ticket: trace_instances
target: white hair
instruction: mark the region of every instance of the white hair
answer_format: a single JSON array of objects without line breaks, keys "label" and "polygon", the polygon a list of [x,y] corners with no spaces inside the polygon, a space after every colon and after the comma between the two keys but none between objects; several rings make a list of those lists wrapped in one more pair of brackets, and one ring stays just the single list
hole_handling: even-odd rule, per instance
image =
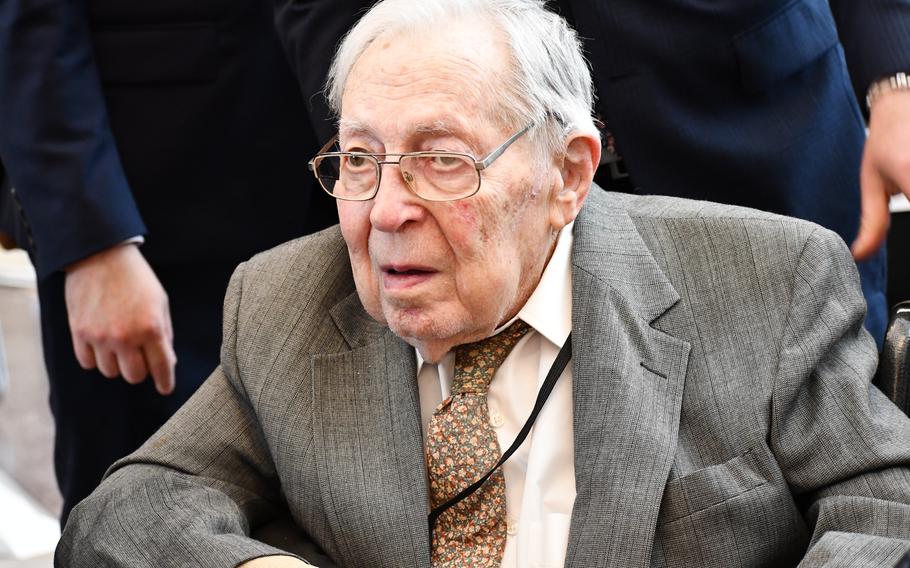
[{"label": "white hair", "polygon": [[590,67],[584,57],[579,39],[563,18],[546,9],[544,0],[383,0],[374,5],[347,34],[340,44],[330,68],[325,92],[330,108],[340,117],[342,96],[349,75],[357,60],[378,37],[388,33],[421,32],[450,26],[453,21],[476,21],[480,18],[486,18],[502,31],[510,49],[512,61],[506,76],[498,78],[496,86],[488,85],[498,100],[495,105],[505,127],[515,131],[533,123],[532,139],[549,155],[563,155],[569,132],[579,131],[600,136],[592,118],[593,93]]}]

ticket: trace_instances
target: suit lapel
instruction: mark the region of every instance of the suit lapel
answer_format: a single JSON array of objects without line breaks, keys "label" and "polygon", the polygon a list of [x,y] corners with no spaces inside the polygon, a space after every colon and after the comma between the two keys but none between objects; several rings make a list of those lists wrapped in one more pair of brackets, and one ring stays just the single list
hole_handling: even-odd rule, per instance
[{"label": "suit lapel", "polygon": [[361,308],[355,293],[332,310],[333,318],[352,349],[346,352],[314,356],[312,366],[314,393],[314,429],[324,506],[344,565],[394,566],[429,566],[429,547],[427,525],[427,496],[420,424],[415,358],[411,347],[371,319]]},{"label": "suit lapel", "polygon": [[595,187],[575,226],[573,253],[573,388],[576,494],[565,566],[609,566],[640,567],[649,566],[656,522],[665,483],[674,458],[689,344],[651,327],[650,323],[673,306],[679,297],[651,255],[626,211],[605,206],[609,197]]}]

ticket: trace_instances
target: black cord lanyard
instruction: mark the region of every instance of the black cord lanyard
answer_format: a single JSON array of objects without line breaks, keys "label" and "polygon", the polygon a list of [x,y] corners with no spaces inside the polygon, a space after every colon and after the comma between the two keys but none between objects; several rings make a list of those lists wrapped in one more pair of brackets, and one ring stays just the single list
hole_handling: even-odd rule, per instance
[{"label": "black cord lanyard", "polygon": [[540,411],[546,402],[555,385],[571,358],[571,332],[552,365],[538,394],[535,404],[529,417],[509,448],[486,474],[464,489],[452,498],[433,509],[428,516],[430,542],[432,547],[434,526],[439,516],[447,510],[477,491],[492,474],[521,446],[531,429]]}]

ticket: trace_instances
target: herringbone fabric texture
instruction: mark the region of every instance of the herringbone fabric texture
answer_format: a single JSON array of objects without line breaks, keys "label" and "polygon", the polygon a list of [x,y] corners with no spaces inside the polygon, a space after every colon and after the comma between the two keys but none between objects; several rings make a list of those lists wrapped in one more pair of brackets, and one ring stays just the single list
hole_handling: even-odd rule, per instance
[{"label": "herringbone fabric texture", "polygon": [[[435,411],[428,430],[426,456],[430,485],[430,494],[433,507],[439,506],[485,474],[500,459],[501,451],[496,434],[490,424],[487,403],[487,393],[494,374],[516,344],[531,329],[525,322],[518,320],[505,330],[489,339],[456,347],[455,366],[451,394]],[[434,567],[483,567],[500,565],[506,541],[506,517],[505,484],[501,470],[497,470],[476,492],[441,515],[436,524],[433,535],[432,562]]]}]

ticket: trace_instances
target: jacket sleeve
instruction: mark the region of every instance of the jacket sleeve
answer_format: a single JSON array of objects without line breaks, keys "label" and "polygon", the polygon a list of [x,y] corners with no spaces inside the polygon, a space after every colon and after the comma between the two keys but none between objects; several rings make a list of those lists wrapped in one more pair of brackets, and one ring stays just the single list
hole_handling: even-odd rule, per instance
[{"label": "jacket sleeve", "polygon": [[814,536],[803,566],[893,566],[904,552],[910,549],[910,420],[869,382],[875,371],[875,345],[862,325],[866,307],[858,285],[856,269],[843,242],[832,233],[819,227],[809,238],[794,268],[793,294],[781,344],[778,370],[772,394],[771,447]]},{"label": "jacket sleeve", "polygon": [[138,451],[114,464],[97,490],[72,511],[55,555],[56,565],[71,567],[120,566],[128,567],[193,566],[234,566],[259,556],[287,553],[249,537],[250,530],[287,514],[274,465],[259,424],[243,386],[237,375],[235,334],[243,268],[242,264],[232,280],[226,298],[222,363],[195,394],[162,429],[146,442]]},{"label": "jacket sleeve", "polygon": [[900,71],[910,72],[910,0],[830,0],[830,5],[836,21],[840,40],[843,45],[854,89],[865,113],[865,95],[872,82]]},{"label": "jacket sleeve", "polygon": [[83,2],[64,0],[4,0],[0,5],[0,151],[31,238],[33,256],[40,279],[89,255],[146,232],[123,171],[109,124],[99,77],[94,60],[90,32]]}]

